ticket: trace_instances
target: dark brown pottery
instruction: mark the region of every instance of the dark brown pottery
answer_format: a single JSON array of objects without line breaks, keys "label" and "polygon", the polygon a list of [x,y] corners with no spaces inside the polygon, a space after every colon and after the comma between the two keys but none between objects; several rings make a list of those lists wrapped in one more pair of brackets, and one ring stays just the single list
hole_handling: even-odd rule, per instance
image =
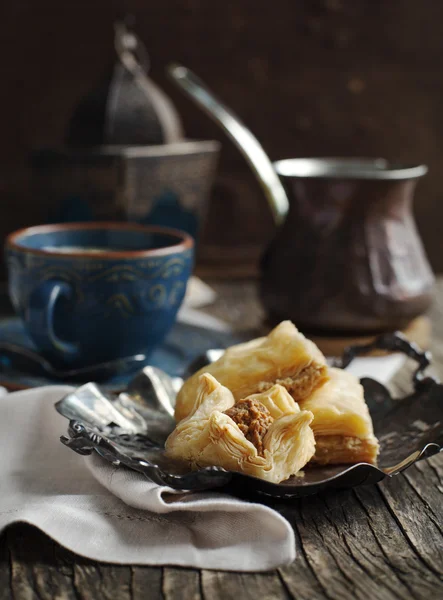
[{"label": "dark brown pottery", "polygon": [[173,64],[167,70],[173,81],[224,130],[237,146],[249,164],[267,199],[277,230],[277,235],[262,260],[261,296],[271,319],[291,318],[301,327],[312,332],[361,333],[402,327],[427,309],[430,302],[433,277],[412,217],[412,200],[417,179],[428,171],[425,165],[411,166],[389,164],[383,159],[333,158],[285,160],[272,164],[260,143],[235,114],[191,71],[182,65]]},{"label": "dark brown pottery", "polygon": [[400,328],[429,307],[434,279],[413,219],[412,204],[417,180],[427,172],[427,166],[411,166],[388,164],[385,160],[345,159],[293,159],[274,163],[275,170],[282,180],[290,200],[288,216],[262,259],[261,298],[272,320],[291,318],[302,330],[334,333],[369,332]]}]

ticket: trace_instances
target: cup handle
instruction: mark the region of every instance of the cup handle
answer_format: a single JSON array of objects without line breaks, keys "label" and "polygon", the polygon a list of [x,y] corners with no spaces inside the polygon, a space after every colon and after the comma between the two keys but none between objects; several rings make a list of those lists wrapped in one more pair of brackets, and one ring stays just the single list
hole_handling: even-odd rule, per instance
[{"label": "cup handle", "polygon": [[61,339],[56,334],[54,328],[54,311],[59,298],[64,297],[70,299],[73,295],[73,288],[69,283],[59,280],[49,280],[44,282],[31,293],[28,308],[26,312],[26,321],[39,348],[43,350],[55,350],[64,355],[72,358],[78,354],[79,350],[78,345]]}]

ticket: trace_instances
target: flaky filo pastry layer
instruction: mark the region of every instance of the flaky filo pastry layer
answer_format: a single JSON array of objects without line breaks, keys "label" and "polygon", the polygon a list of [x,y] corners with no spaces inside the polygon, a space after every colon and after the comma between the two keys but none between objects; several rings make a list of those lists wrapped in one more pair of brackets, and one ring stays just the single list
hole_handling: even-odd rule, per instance
[{"label": "flaky filo pastry layer", "polygon": [[200,375],[205,372],[212,374],[221,384],[231,390],[236,401],[243,399],[254,393],[265,391],[278,383],[287,389],[296,402],[308,397],[328,379],[325,357],[314,343],[304,337],[291,321],[284,321],[271,331],[268,336],[256,339],[228,348],[219,360],[203,368],[186,381],[177,395],[175,414],[176,420],[179,421],[189,415],[197,392]]},{"label": "flaky filo pastry layer", "polygon": [[332,436],[316,436],[316,451],[310,462],[313,465],[329,465],[352,464],[363,463],[376,464],[379,446],[377,440],[373,435],[362,439],[352,436],[330,435]]},{"label": "flaky filo pastry layer", "polygon": [[315,390],[311,396],[300,403],[301,408],[312,412],[314,419],[311,426],[316,440],[316,452],[312,462],[324,464],[338,464],[364,462],[375,463],[379,448],[378,441],[374,435],[372,422],[367,405],[364,398],[364,390],[356,377],[350,373],[341,369],[329,368],[329,379],[322,387]]},{"label": "flaky filo pastry layer", "polygon": [[268,415],[268,422],[272,421],[263,437],[262,453],[259,453],[255,445],[247,439],[237,423],[227,413],[235,406],[235,399],[230,390],[220,384],[212,375],[205,373],[200,376],[198,382],[198,390],[190,407],[188,416],[179,423],[166,442],[166,454],[170,457],[186,461],[193,468],[208,466],[221,466],[228,470],[239,471],[271,482],[278,483],[298,473],[314,455],[315,449],[314,436],[310,425],[314,416],[308,411],[301,411],[283,386],[276,385],[265,392],[255,395],[246,400],[257,406],[261,406]]}]

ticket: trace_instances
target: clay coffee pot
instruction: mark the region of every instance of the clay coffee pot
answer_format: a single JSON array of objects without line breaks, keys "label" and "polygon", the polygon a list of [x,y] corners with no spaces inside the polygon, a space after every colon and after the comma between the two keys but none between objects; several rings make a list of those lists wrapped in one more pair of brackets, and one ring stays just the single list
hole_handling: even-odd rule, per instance
[{"label": "clay coffee pot", "polygon": [[286,187],[290,201],[287,217],[262,259],[261,295],[264,303],[272,318],[290,317],[307,331],[351,333],[370,332],[404,327],[429,307],[434,278],[416,228],[412,213],[412,202],[417,180],[427,172],[426,166],[391,165],[383,160],[366,161],[351,159],[296,159],[277,162],[273,165]]},{"label": "clay coffee pot", "polygon": [[219,124],[237,145],[252,168],[266,196],[277,226],[276,235],[262,258],[260,290],[261,298],[271,320],[291,319],[305,332],[350,335],[402,328],[429,307],[434,278],[415,225],[412,210],[413,197],[417,181],[428,172],[425,165],[390,164],[383,159],[331,158],[289,159],[272,163],[257,140],[232,112],[217,99],[200,80],[185,67],[174,65],[169,68],[169,75],[185,92]]}]

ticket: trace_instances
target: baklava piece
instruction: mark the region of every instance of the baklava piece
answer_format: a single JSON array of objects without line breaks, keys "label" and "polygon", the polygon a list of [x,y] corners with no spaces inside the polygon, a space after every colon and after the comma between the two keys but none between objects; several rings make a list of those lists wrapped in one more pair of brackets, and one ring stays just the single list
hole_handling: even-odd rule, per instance
[{"label": "baklava piece", "polygon": [[173,458],[186,461],[193,469],[208,466],[220,466],[228,470],[239,471],[271,482],[278,483],[298,473],[314,455],[315,449],[314,435],[310,426],[313,416],[311,412],[300,409],[283,386],[275,385],[264,392],[235,402],[234,396],[229,389],[223,386],[210,374],[204,373],[198,378],[198,388],[190,407],[188,416],[180,421],[166,442],[166,454]]},{"label": "baklava piece", "polygon": [[175,416],[178,422],[189,415],[199,384],[199,376],[205,372],[212,374],[221,384],[231,390],[236,402],[254,393],[263,392],[277,384],[281,385],[289,392],[296,402],[306,399],[328,380],[325,358],[315,344],[304,337],[290,321],[284,321],[271,331],[267,337],[260,338],[228,348],[219,360],[203,368],[186,381],[177,396]]},{"label": "baklava piece", "polygon": [[309,397],[300,403],[301,408],[312,412],[314,419],[311,426],[315,435],[316,445],[316,452],[311,462],[319,464],[354,464],[360,462],[376,463],[379,446],[373,431],[372,421],[364,397],[363,388],[355,376],[341,369],[329,368],[329,380]]}]

